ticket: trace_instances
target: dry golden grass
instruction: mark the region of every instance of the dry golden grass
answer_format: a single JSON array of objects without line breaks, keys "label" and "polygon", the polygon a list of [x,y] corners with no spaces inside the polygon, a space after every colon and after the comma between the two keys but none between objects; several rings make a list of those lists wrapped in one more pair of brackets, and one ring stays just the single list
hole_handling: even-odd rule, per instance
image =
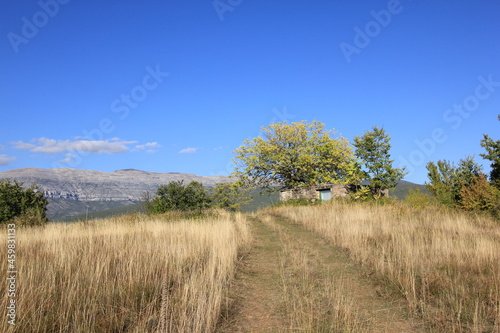
[{"label": "dry golden grass", "polygon": [[308,332],[312,333],[323,332],[351,332],[356,333],[369,332],[367,325],[359,316],[353,300],[342,283],[342,277],[337,277],[330,272],[318,272],[311,259],[310,254],[297,247],[292,240],[287,240],[280,258],[281,285],[283,296],[284,309],[290,326],[287,332]]},{"label": "dry golden grass", "polygon": [[435,207],[416,210],[400,204],[381,206],[332,202],[324,205],[309,207],[280,207],[272,209],[270,213],[283,216],[322,235],[338,246],[348,249],[352,257],[363,265],[386,286],[386,292],[398,292],[406,298],[409,311],[424,318],[432,331],[445,332],[500,332],[500,227],[498,223],[485,217],[474,217],[456,212],[445,211]]},{"label": "dry golden grass", "polygon": [[278,235],[282,247],[279,253],[279,271],[283,314],[287,317],[288,329],[279,332],[308,332],[312,333],[323,332],[351,332],[360,333],[369,331],[366,322],[359,315],[353,299],[345,289],[342,277],[337,272],[333,273],[325,264],[330,263],[323,250],[310,236],[289,225],[278,223],[276,219],[265,213],[259,215],[263,222]]},{"label": "dry golden grass", "polygon": [[[15,328],[10,327],[4,317],[0,324],[0,332],[210,332],[215,328],[231,281],[233,277],[239,252],[249,245],[252,238],[244,215],[219,212],[206,220],[182,220],[174,222],[143,216],[127,216],[119,218],[66,225],[52,224],[43,228],[17,229],[17,315]],[[1,296],[0,307],[6,309],[6,283],[1,283],[0,288]],[[3,232],[0,238],[0,244],[6,244],[7,232]],[[6,246],[2,246],[3,257]]]}]

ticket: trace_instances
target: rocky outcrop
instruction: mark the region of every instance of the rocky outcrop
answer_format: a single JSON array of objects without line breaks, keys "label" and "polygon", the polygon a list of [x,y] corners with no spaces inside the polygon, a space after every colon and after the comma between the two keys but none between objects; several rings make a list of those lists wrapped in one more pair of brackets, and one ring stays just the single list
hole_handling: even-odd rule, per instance
[{"label": "rocky outcrop", "polygon": [[230,181],[228,176],[200,176],[183,173],[163,173],[149,172],[131,169],[119,170],[111,173],[88,170],[68,169],[69,168],[52,169],[24,168],[12,170],[0,173],[0,180],[7,179],[15,179],[24,183],[24,186],[28,186],[32,183],[36,183],[49,199],[62,199],[84,201],[138,201],[145,192],[154,193],[159,186],[173,181],[182,180],[186,183],[193,181],[201,182],[205,186],[212,186],[217,183]]}]

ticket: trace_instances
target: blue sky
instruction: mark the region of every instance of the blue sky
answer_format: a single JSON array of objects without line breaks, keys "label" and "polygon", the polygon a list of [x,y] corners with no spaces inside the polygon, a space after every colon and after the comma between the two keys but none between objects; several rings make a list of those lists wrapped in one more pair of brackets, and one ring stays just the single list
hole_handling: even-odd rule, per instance
[{"label": "blue sky", "polygon": [[215,1],[139,0],[105,1],[57,0],[23,1],[6,0],[0,3],[0,59],[0,171],[28,167],[52,168],[65,167],[106,171],[129,168],[160,172],[183,172],[204,175],[227,174],[232,171],[232,151],[246,139],[259,135],[260,127],[276,121],[320,120],[351,141],[373,126],[384,127],[392,138],[392,155],[397,166],[406,165],[410,173],[405,179],[419,183],[426,182],[426,162],[442,159],[455,161],[473,154],[487,172],[489,163],[480,158],[482,133],[487,133],[495,139],[500,139],[500,40],[500,2],[491,0],[479,1],[379,1],[357,0],[319,1],[219,0]]}]

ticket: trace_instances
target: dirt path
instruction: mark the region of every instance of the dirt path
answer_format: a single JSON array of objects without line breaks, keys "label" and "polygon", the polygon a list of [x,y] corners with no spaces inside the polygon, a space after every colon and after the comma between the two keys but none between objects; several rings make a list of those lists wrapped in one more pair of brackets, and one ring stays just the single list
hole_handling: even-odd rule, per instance
[{"label": "dirt path", "polygon": [[231,297],[235,306],[227,321],[217,332],[275,332],[287,327],[284,317],[279,312],[281,300],[280,289],[278,255],[282,249],[282,244],[277,234],[269,227],[256,218],[251,218],[254,237],[254,246],[242,263],[237,274]]},{"label": "dirt path", "polygon": [[336,248],[320,237],[280,217],[260,213],[255,217],[251,218],[255,241],[254,246],[242,263],[231,293],[232,307],[227,319],[217,332],[413,332],[425,332],[420,322],[408,319],[403,301],[392,302],[377,295],[377,290],[372,281],[364,275],[358,265],[350,261],[346,253]]}]

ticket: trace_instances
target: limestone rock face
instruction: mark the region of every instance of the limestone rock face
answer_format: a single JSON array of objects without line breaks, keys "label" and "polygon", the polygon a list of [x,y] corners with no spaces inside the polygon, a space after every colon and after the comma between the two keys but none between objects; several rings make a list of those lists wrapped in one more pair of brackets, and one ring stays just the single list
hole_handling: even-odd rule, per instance
[{"label": "limestone rock face", "polygon": [[230,181],[228,176],[200,176],[183,173],[163,173],[149,172],[131,169],[119,170],[111,173],[88,170],[68,169],[69,168],[51,169],[25,168],[12,170],[0,173],[0,180],[9,178],[23,182],[27,188],[31,183],[36,183],[49,199],[70,199],[82,201],[123,201],[127,200],[136,201],[140,200],[143,193],[147,191],[153,194],[159,186],[167,184],[171,181],[184,180],[185,184],[194,181],[200,182],[205,186],[212,186],[217,183]]}]

